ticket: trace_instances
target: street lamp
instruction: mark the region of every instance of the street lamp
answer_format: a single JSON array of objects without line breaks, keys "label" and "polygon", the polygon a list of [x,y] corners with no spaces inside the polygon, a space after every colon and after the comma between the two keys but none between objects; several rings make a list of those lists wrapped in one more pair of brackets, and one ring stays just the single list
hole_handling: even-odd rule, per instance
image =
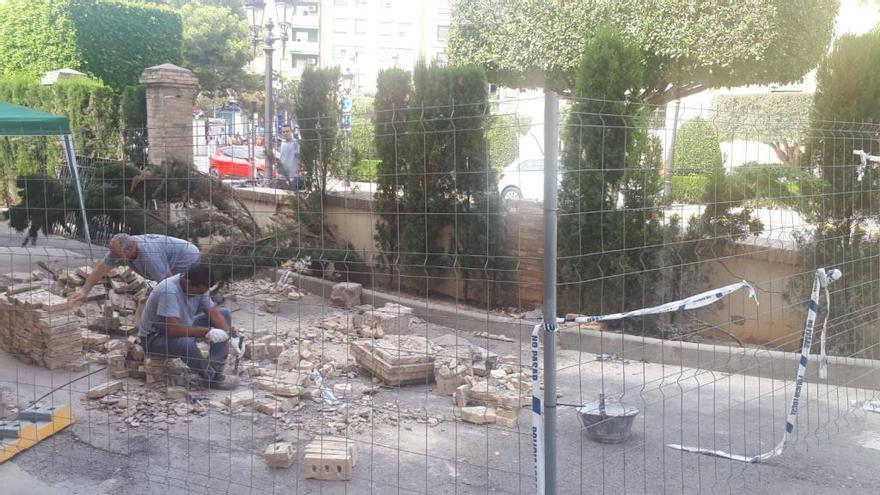
[{"label": "street lamp", "polygon": [[274,163],[272,131],[274,126],[274,107],[272,82],[273,78],[272,66],[274,49],[274,43],[280,40],[282,44],[282,54],[284,54],[294,11],[293,0],[274,0],[275,11],[278,22],[279,34],[275,35],[274,30],[276,26],[270,17],[264,25],[263,21],[266,4],[265,0],[245,0],[245,11],[250,24],[251,40],[255,50],[260,43],[262,34],[263,49],[265,56],[265,99],[264,132],[264,145],[267,158],[267,165],[266,170],[268,181],[272,181],[274,174]]}]

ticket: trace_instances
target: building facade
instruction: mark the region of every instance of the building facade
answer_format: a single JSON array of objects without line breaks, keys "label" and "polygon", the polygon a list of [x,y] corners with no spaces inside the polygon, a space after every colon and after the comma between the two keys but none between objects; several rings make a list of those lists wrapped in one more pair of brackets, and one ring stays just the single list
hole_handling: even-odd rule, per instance
[{"label": "building facade", "polygon": [[[294,5],[294,13],[286,49],[282,54],[281,45],[277,43],[273,61],[274,72],[289,79],[298,79],[308,66],[340,67],[345,85],[356,95],[374,94],[378,72],[384,69],[395,67],[411,70],[421,57],[430,62],[446,63],[446,49],[450,26],[450,11],[454,0],[297,0]],[[260,54],[250,65],[255,73],[263,73],[265,61]],[[274,12],[273,1],[268,0],[265,16]]]}]

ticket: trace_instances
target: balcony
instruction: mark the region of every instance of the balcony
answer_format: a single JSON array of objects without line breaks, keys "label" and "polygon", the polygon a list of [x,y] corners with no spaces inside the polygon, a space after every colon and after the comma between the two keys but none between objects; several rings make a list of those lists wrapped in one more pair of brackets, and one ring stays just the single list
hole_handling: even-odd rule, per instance
[{"label": "balcony", "polygon": [[316,13],[315,15],[294,15],[292,18],[291,24],[293,28],[302,28],[319,29],[319,17]]},{"label": "balcony", "polygon": [[313,55],[319,55],[319,43],[316,41],[312,42],[308,41],[294,41],[289,44],[289,48],[290,52],[294,54]]}]

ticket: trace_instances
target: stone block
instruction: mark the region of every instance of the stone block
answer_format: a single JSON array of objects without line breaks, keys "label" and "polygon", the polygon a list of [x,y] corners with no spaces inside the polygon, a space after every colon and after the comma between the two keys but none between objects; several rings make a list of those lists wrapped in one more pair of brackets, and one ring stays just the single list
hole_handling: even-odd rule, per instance
[{"label": "stone block", "polygon": [[269,468],[289,468],[293,463],[296,456],[296,451],[291,443],[287,442],[279,442],[271,444],[265,449],[263,457],[266,464]]},{"label": "stone block", "polygon": [[253,404],[254,400],[254,391],[250,390],[243,390],[224,397],[223,402],[225,404],[231,409],[247,406]]},{"label": "stone block", "polygon": [[107,382],[92,388],[87,393],[87,397],[90,399],[98,399],[108,395],[122,390],[124,385],[122,381],[115,380],[113,381]]},{"label": "stone block", "polygon": [[492,424],[496,422],[496,409],[492,407],[479,406],[461,407],[461,419],[466,422],[477,424]]},{"label": "stone block", "polygon": [[318,437],[306,446],[303,461],[304,478],[334,481],[350,480],[352,476],[352,471],[356,461],[356,445],[352,440],[336,437]]},{"label": "stone block", "polygon": [[362,285],[357,283],[344,282],[335,284],[332,289],[330,298],[333,305],[347,309],[352,308],[361,304]]},{"label": "stone block", "polygon": [[515,409],[497,408],[495,412],[496,416],[495,418],[498,425],[510,428],[515,428],[517,424],[519,409]]}]

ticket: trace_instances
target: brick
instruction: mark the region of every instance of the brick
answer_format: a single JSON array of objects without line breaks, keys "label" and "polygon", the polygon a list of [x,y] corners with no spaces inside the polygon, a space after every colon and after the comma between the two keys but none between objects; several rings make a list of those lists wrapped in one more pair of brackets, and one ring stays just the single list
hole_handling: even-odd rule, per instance
[{"label": "brick", "polygon": [[9,286],[6,292],[8,296],[36,290],[37,289],[41,289],[43,286],[42,282],[23,282],[25,283],[20,283]]},{"label": "brick", "polygon": [[300,361],[300,357],[298,351],[295,349],[287,349],[280,353],[277,360],[277,364],[280,369],[287,370],[291,370],[296,369]]},{"label": "brick", "polygon": [[276,395],[288,397],[298,397],[302,392],[302,388],[298,385],[292,383],[288,383],[283,380],[278,380],[268,377],[261,377],[253,381],[254,383],[259,389],[264,390]]},{"label": "brick", "polygon": [[269,468],[287,468],[291,466],[296,457],[296,451],[291,443],[287,442],[276,442],[266,447],[263,457],[266,464]]},{"label": "brick", "polygon": [[333,385],[333,390],[334,396],[338,399],[349,398],[353,395],[352,391],[352,387],[350,383],[341,383]]},{"label": "brick", "polygon": [[90,389],[87,393],[87,397],[90,399],[98,399],[105,396],[122,390],[124,383],[118,380],[114,380],[97,386]]},{"label": "brick", "polygon": [[461,419],[464,421],[476,424],[491,424],[496,422],[496,409],[492,407],[478,406],[473,406],[469,407],[461,407]]},{"label": "brick", "polygon": [[285,412],[293,409],[299,402],[297,398],[266,397],[258,399],[254,402],[255,409],[260,412],[272,416]]},{"label": "brick", "polygon": [[272,358],[276,358],[280,356],[280,355],[285,349],[285,345],[281,342],[274,342],[266,344],[268,356]]},{"label": "brick", "polygon": [[353,441],[335,437],[318,437],[306,446],[302,464],[305,479],[313,479],[337,481],[352,479],[352,471],[356,461],[356,446]]},{"label": "brick", "polygon": [[245,356],[243,357],[253,360],[257,360],[266,359],[268,356],[268,350],[266,344],[262,343],[254,343],[250,345],[245,347]]}]

